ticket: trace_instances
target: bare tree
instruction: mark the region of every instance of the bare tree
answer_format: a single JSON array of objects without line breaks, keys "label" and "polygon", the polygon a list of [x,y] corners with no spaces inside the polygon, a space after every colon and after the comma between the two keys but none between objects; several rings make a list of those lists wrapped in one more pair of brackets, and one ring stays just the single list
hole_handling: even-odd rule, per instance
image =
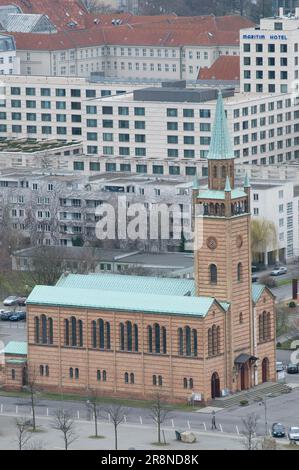
[{"label": "bare tree", "polygon": [[171,411],[166,405],[164,400],[161,394],[158,392],[155,396],[155,400],[152,405],[150,409],[150,416],[153,420],[157,427],[158,443],[159,444],[161,444],[161,427],[164,422]]},{"label": "bare tree", "polygon": [[60,409],[56,411],[54,420],[52,424],[53,429],[55,429],[61,432],[64,440],[65,450],[68,450],[69,447],[77,438],[74,431],[75,423],[70,413],[64,410]]},{"label": "bare tree", "polygon": [[242,418],[242,422],[244,427],[242,432],[243,438],[243,444],[247,451],[248,450],[257,450],[258,444],[256,437],[257,424],[259,417],[255,413],[251,413],[246,416],[247,417]]},{"label": "bare tree", "polygon": [[118,426],[124,421],[126,409],[120,405],[111,405],[110,407],[106,408],[106,411],[110,417],[110,419],[114,427],[115,445],[115,450],[119,449],[118,448]]},{"label": "bare tree", "polygon": [[261,444],[262,450],[275,450],[277,449],[277,445],[276,441],[273,437],[269,436],[264,436],[264,437]]},{"label": "bare tree", "polygon": [[95,438],[99,437],[98,432],[98,421],[100,417],[100,414],[101,408],[98,403],[98,400],[99,396],[98,391],[94,389],[95,390],[90,390],[90,393],[87,401],[86,404],[88,411],[91,413],[94,420]]},{"label": "bare tree", "polygon": [[24,450],[25,447],[28,443],[32,436],[30,432],[30,426],[27,419],[25,418],[18,418],[20,419],[16,419],[16,430],[17,436],[18,450]]},{"label": "bare tree", "polygon": [[28,391],[30,395],[30,401],[32,413],[32,431],[35,432],[36,430],[36,415],[35,410],[37,402],[38,393],[37,380],[37,375],[35,366],[31,367],[29,365],[29,370],[27,370],[27,383],[24,389]]}]

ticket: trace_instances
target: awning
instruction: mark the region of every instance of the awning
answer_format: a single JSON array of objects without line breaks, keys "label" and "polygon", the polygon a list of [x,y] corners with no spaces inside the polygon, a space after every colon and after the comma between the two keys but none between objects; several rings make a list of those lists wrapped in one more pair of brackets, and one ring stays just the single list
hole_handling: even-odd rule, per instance
[{"label": "awning", "polygon": [[249,361],[255,362],[258,358],[254,356],[244,353],[243,353],[238,356],[237,357],[234,362],[236,364],[244,364]]}]

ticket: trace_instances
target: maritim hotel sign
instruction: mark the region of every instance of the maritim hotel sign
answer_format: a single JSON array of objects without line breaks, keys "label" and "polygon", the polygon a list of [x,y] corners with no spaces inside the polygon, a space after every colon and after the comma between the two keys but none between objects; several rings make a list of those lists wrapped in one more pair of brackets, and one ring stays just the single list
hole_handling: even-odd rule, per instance
[{"label": "maritim hotel sign", "polygon": [[242,37],[242,39],[247,40],[275,40],[286,41],[288,40],[287,35],[283,34],[271,34],[267,35],[263,34],[243,34]]}]

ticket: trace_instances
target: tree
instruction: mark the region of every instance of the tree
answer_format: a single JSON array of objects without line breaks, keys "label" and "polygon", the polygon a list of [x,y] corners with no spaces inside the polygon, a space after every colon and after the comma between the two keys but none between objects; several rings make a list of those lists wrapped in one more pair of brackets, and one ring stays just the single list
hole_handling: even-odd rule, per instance
[{"label": "tree", "polygon": [[60,409],[56,411],[54,420],[52,424],[53,429],[55,429],[61,432],[64,440],[65,450],[68,450],[69,447],[77,438],[74,431],[75,425],[74,421],[69,412]]},{"label": "tree", "polygon": [[269,436],[265,436],[263,439],[261,444],[262,450],[275,450],[277,449],[277,445],[276,441],[273,437]]},{"label": "tree", "polygon": [[159,392],[155,395],[155,400],[152,405],[150,409],[150,416],[153,420],[157,427],[158,443],[159,444],[161,444],[161,427],[162,425],[165,421],[171,410],[166,406],[162,396]]},{"label": "tree", "polygon": [[109,4],[109,0],[108,1],[108,3],[103,2],[99,0],[82,0],[82,2],[85,6],[89,13],[109,13],[113,11],[113,8]]},{"label": "tree", "polygon": [[25,447],[28,443],[32,436],[30,432],[30,426],[27,419],[25,418],[18,418],[20,419],[16,419],[16,430],[17,436],[18,450],[24,450]]},{"label": "tree", "polygon": [[37,374],[36,373],[36,369],[34,365],[33,367],[29,368],[29,370],[27,373],[27,384],[24,388],[29,392],[30,396],[30,401],[32,413],[32,431],[35,432],[36,430],[36,420],[35,409],[37,401],[38,389],[36,381]]},{"label": "tree", "polygon": [[98,399],[99,395],[97,390],[91,390],[87,401],[86,404],[88,411],[92,414],[94,421],[95,435],[94,435],[96,438],[99,437],[98,432],[98,422],[100,415],[101,408],[100,407],[98,403]]},{"label": "tree", "polygon": [[251,248],[254,261],[258,261],[261,259],[261,255],[264,255],[268,248],[273,248],[271,249],[277,251],[278,243],[277,232],[275,224],[271,221],[264,219],[253,219],[251,223]]},{"label": "tree", "polygon": [[257,450],[258,443],[257,442],[256,436],[257,424],[259,417],[254,413],[250,413],[244,418],[242,418],[242,422],[244,427],[242,432],[243,438],[243,444],[247,451],[248,450]]},{"label": "tree", "polygon": [[115,450],[119,449],[118,448],[118,427],[124,420],[126,409],[120,405],[111,405],[110,407],[106,408],[106,411],[110,417],[110,419],[112,423],[114,428],[115,446]]}]

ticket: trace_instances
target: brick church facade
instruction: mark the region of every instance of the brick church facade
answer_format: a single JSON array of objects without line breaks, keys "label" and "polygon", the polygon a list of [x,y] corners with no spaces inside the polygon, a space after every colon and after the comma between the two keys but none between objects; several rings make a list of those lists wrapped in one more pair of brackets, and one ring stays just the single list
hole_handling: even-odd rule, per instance
[{"label": "brick church facade", "polygon": [[219,93],[209,157],[209,177],[208,188],[199,188],[196,182],[193,190],[195,241],[195,280],[100,274],[78,275],[63,275],[55,287],[36,286],[27,302],[28,341],[27,374],[21,373],[16,377],[11,363],[6,364],[6,376],[15,376],[15,388],[21,387],[25,376],[33,373],[40,388],[51,391],[86,394],[90,390],[97,390],[101,395],[149,399],[159,390],[172,402],[185,402],[195,395],[204,402],[225,394],[247,389],[264,382],[276,380],[275,349],[275,298],[265,286],[251,283],[250,224],[250,184],[247,177],[242,188],[234,188],[234,156],[229,137],[222,97]]}]

